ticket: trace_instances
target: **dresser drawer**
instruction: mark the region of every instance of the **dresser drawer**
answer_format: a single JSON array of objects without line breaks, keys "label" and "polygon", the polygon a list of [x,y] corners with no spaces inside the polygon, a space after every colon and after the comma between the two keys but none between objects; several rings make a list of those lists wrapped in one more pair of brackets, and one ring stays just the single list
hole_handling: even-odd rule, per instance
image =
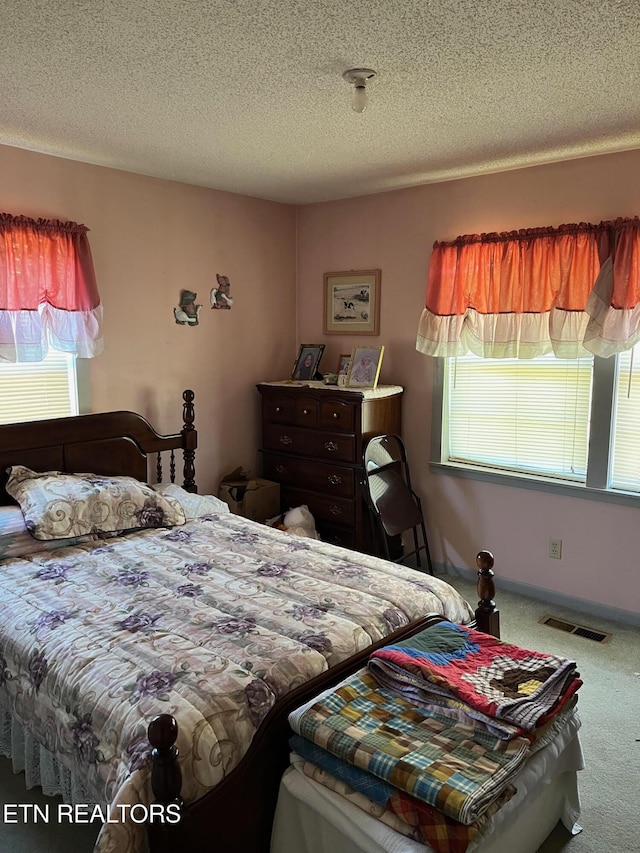
[{"label": "dresser drawer", "polygon": [[285,456],[264,454],[264,476],[268,479],[274,480],[283,484],[298,485],[302,483],[311,490],[346,497],[353,497],[355,493],[355,470],[347,467],[329,463],[312,462]]},{"label": "dresser drawer", "polygon": [[296,399],[295,412],[295,420],[296,424],[305,427],[313,427],[317,426],[319,418],[319,413],[320,405],[318,401],[309,397],[300,397]]},{"label": "dresser drawer", "polygon": [[338,525],[355,525],[355,500],[336,496],[332,496],[285,486],[282,492],[282,504],[284,509],[306,504],[314,517]]},{"label": "dresser drawer", "polygon": [[282,484],[296,484],[300,482],[300,469],[299,460],[293,457],[280,456],[264,453],[263,458],[263,474],[265,478],[279,482]]},{"label": "dresser drawer", "polygon": [[355,432],[356,426],[356,407],[352,404],[333,400],[322,402],[320,408],[319,425],[324,428],[332,430],[343,430],[347,432]]},{"label": "dresser drawer", "polygon": [[263,433],[264,445],[265,449],[285,451],[292,453],[304,454],[306,451],[306,432],[302,429],[283,424],[284,425],[265,425]]},{"label": "dresser drawer", "polygon": [[307,451],[309,455],[328,460],[337,460],[347,462],[357,462],[356,457],[356,436],[352,434],[331,433],[318,430],[314,432],[310,430],[307,434]]},{"label": "dresser drawer", "polygon": [[265,395],[263,398],[263,423],[288,423],[293,424],[295,421],[295,400],[291,396],[281,395]]},{"label": "dresser drawer", "polygon": [[346,548],[353,549],[356,547],[356,537],[354,528],[345,528],[325,522],[320,519],[317,525],[317,529],[320,536],[323,541]]}]

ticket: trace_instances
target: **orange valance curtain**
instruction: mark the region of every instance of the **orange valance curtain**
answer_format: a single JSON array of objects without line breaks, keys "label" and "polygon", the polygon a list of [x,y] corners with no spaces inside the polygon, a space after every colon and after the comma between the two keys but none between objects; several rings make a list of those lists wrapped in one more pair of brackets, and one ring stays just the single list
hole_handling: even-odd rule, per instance
[{"label": "orange valance curtain", "polygon": [[[592,352],[603,356],[633,346],[639,336],[640,313],[640,219],[591,224],[585,223],[498,233],[462,236],[451,242],[436,242],[429,265],[426,305],[419,322],[417,350],[432,356],[455,356],[470,351],[482,357],[532,357],[553,351],[558,357],[571,358]],[[607,261],[611,268],[610,276],[604,276]]]},{"label": "orange valance curtain", "polygon": [[619,219],[609,224],[611,231],[611,251],[603,264],[586,306],[586,312],[590,317],[584,340],[584,346],[596,355],[606,357],[631,348],[640,341],[640,219],[636,217],[632,219]]},{"label": "orange valance curtain", "polygon": [[85,226],[72,222],[28,218],[0,213],[0,359],[11,361],[41,361],[47,354],[48,346],[83,357],[93,357],[102,351],[102,310]]}]

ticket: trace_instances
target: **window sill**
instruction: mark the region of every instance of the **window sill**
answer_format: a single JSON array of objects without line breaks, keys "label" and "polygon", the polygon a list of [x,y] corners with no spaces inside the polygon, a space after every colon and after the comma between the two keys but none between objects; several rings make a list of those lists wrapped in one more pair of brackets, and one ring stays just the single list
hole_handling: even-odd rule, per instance
[{"label": "window sill", "polygon": [[638,508],[640,504],[640,495],[631,493],[593,488],[581,484],[530,475],[514,474],[507,472],[500,472],[491,469],[449,462],[445,463],[429,462],[429,470],[433,473],[440,475],[447,475],[505,486],[510,486],[571,497],[592,500]]}]

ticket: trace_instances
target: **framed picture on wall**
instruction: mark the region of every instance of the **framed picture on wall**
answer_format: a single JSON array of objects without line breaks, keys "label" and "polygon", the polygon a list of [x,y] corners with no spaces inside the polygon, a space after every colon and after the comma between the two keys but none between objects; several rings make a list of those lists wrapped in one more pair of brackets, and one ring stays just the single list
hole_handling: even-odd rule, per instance
[{"label": "framed picture on wall", "polygon": [[384,352],[384,346],[377,347],[355,347],[352,353],[346,385],[350,387],[367,388],[375,388],[377,384]]},{"label": "framed picture on wall", "polygon": [[313,380],[325,348],[325,344],[313,344],[311,345],[301,345],[298,355],[291,374],[291,379],[296,380]]},{"label": "framed picture on wall", "polygon": [[344,334],[379,335],[381,270],[373,270],[334,272],[324,274],[324,333],[329,334]]}]

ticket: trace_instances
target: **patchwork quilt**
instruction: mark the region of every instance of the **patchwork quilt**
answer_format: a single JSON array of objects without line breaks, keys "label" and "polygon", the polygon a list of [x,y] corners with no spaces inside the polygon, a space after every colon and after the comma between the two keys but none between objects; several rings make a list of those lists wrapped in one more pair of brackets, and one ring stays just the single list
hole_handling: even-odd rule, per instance
[{"label": "patchwork quilt", "polygon": [[291,713],[288,721],[295,732],[335,756],[383,780],[432,806],[460,823],[469,824],[476,822],[487,810],[492,802],[508,788],[530,753],[530,740],[524,737],[515,737],[507,741],[494,736],[480,723],[473,720],[463,722],[435,711],[422,710],[402,696],[379,686],[372,674],[364,668],[316,701]]},{"label": "patchwork quilt", "polygon": [[508,644],[476,630],[449,622],[443,622],[403,643],[391,645],[372,653],[367,667],[377,683],[422,706],[445,709],[455,717],[457,711],[480,720],[499,736],[508,739],[519,733],[530,733],[565,706],[582,684],[574,661]]},{"label": "patchwork quilt", "polygon": [[504,805],[515,793],[515,788],[510,786],[490,804],[487,810],[475,823],[466,825],[454,820],[433,807],[386,782],[335,756],[302,737],[294,736],[290,742],[293,752],[291,760],[304,774],[339,794],[402,834],[415,840],[429,845],[437,853],[465,853],[469,844],[479,836],[491,815]]}]

